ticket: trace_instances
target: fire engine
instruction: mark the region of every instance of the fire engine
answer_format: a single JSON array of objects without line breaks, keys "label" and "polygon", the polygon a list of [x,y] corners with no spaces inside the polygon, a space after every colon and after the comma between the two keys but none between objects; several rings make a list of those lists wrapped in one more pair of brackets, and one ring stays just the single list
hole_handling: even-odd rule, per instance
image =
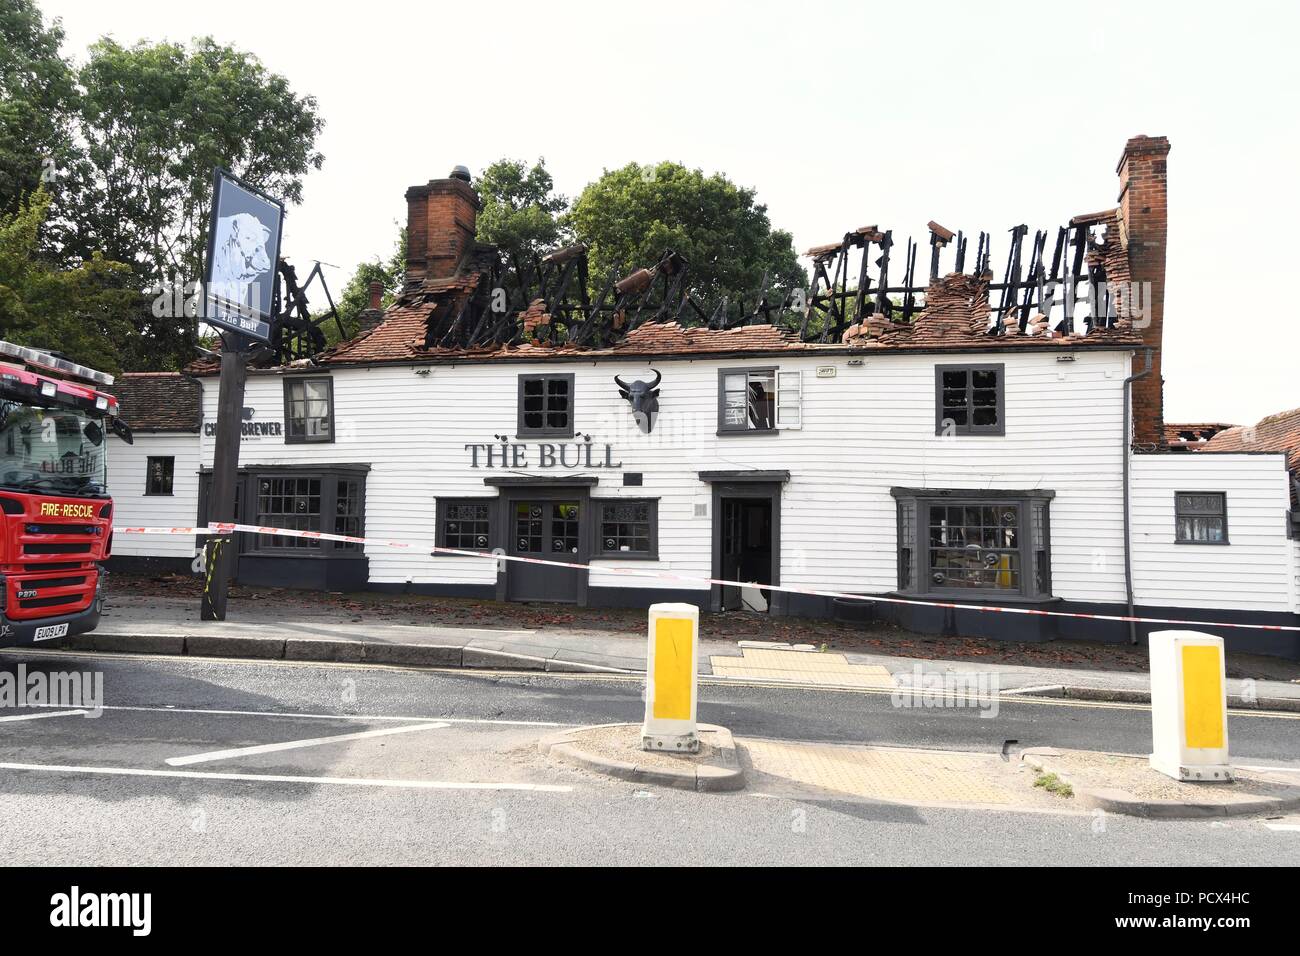
[{"label": "fire engine", "polygon": [[117,398],[93,386],[112,386],[113,376],[74,363],[56,354],[0,341],[0,648],[32,644],[94,630],[103,609],[105,572],[101,565],[111,554],[113,504],[107,489],[107,439],[109,431],[131,443],[130,429],[119,418]]}]

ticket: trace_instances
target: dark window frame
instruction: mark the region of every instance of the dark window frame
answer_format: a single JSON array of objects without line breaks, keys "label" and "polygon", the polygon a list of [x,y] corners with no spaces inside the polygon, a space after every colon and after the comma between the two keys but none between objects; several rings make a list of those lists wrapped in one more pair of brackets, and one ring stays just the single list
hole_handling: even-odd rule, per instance
[{"label": "dark window frame", "polygon": [[[935,364],[935,436],[950,434],[961,436],[1006,436],[1005,409],[1005,363],[958,363],[958,364]],[[953,432],[947,432],[944,427],[945,420],[943,394],[943,373],[959,371],[967,374],[965,406],[967,420],[965,424],[954,423]],[[974,425],[975,407],[973,397],[975,372],[995,372],[997,376],[996,391],[996,411],[997,421],[995,425]]]},{"label": "dark window frame", "polygon": [[[335,403],[332,376],[312,375],[285,376],[283,383],[284,444],[326,444],[335,442]],[[294,436],[291,411],[293,403],[291,392],[295,384],[305,385],[312,382],[327,382],[327,398],[329,414],[328,436],[307,436],[304,417],[304,434]]]},{"label": "dark window frame", "polygon": [[[1174,491],[1174,543],[1181,545],[1206,546],[1225,546],[1230,544],[1228,511],[1226,491]],[[1182,517],[1193,518],[1219,517],[1222,521],[1222,540],[1199,540],[1181,537],[1179,528]],[[1222,511],[1218,514],[1203,512],[1181,513],[1179,509],[1180,499],[1185,496],[1217,497],[1222,502]]]},{"label": "dark window frame", "polygon": [[[764,365],[727,368],[718,368],[717,422],[717,435],[746,435],[751,434],[766,435],[775,433],[779,431],[776,424],[779,395],[779,367],[775,365]],[[757,428],[749,427],[750,394],[748,387],[748,376],[757,373],[770,373],[772,377],[771,406],[771,426],[766,428]],[[728,375],[744,374],[747,376],[746,399],[746,426],[727,426],[725,419],[726,403],[726,393],[725,382]]]},{"label": "dark window frame", "polygon": [[[520,437],[535,438],[572,438],[575,434],[576,398],[575,373],[525,373],[518,375],[517,390],[517,418],[516,435]],[[568,393],[569,403],[567,428],[559,429],[545,426],[538,428],[525,426],[525,415],[524,402],[526,381],[544,381],[550,380],[566,380],[568,384]],[[543,404],[543,417],[548,414]],[[543,396],[545,399],[546,389],[544,384]]]},{"label": "dark window frame", "polygon": [[[162,497],[167,496],[174,497],[175,455],[170,456],[147,456],[146,463],[146,481],[145,496],[155,496]],[[166,475],[166,490],[153,491],[153,465],[154,461],[165,461],[170,463]]]},{"label": "dark window frame", "polygon": [[[1044,489],[1010,490],[892,488],[891,493],[896,500],[897,568],[897,592],[905,594],[976,598],[995,597],[1019,602],[1053,600],[1050,504],[1056,492]],[[1017,508],[1019,571],[1020,586],[1015,590],[992,587],[941,587],[933,583],[929,538],[931,507],[976,506],[1005,507],[1010,504]],[[1035,548],[1035,520],[1041,520],[1042,550]],[[912,512],[910,532],[905,526],[905,511],[910,508]],[[911,552],[905,559],[904,550]]]},{"label": "dark window frame", "polygon": [[[297,477],[320,478],[322,483],[322,523],[328,506],[331,519],[336,516],[338,483],[342,481],[358,482],[359,536],[365,536],[368,495],[367,488],[370,464],[329,462],[317,465],[294,464],[240,466],[236,483],[237,520],[247,524],[257,524],[259,482],[263,479]],[[259,534],[235,535],[237,556],[288,558],[312,560],[366,560],[363,546],[319,540],[320,547],[293,550],[283,547],[261,547]],[[213,473],[210,467],[200,467],[197,518],[201,526],[209,520]],[[334,531],[332,525],[322,530]]]},{"label": "dark window frame", "polygon": [[[454,505],[482,505],[487,507],[488,537],[488,544],[483,550],[488,551],[497,546],[498,517],[501,501],[500,496],[483,496],[471,496],[439,497],[436,502],[435,515],[435,546],[440,547],[460,547],[456,545],[448,545],[444,524],[447,520],[447,512]],[[433,557],[457,558],[463,556],[434,551]]]},{"label": "dark window frame", "polygon": [[[659,498],[637,497],[591,497],[588,502],[594,512],[591,524],[592,533],[591,558],[606,560],[642,560],[655,561],[659,560],[659,525],[658,512]],[[609,551],[605,549],[602,528],[604,521],[604,510],[605,506],[634,505],[645,504],[648,508],[648,530],[649,550],[645,552],[628,552],[617,550]]]},{"label": "dark window frame", "polygon": [[[248,501],[244,507],[252,522],[260,525],[260,482],[264,480],[315,479],[320,481],[320,532],[335,533],[339,483],[352,480],[358,484],[358,537],[365,537],[367,490],[367,475],[363,472],[323,469],[307,471],[268,468],[251,470],[249,474]],[[355,557],[364,555],[364,546],[314,538],[315,547],[304,547],[269,544],[264,540],[275,536],[255,534],[251,536],[245,554],[283,557],[287,556],[312,558]]]}]

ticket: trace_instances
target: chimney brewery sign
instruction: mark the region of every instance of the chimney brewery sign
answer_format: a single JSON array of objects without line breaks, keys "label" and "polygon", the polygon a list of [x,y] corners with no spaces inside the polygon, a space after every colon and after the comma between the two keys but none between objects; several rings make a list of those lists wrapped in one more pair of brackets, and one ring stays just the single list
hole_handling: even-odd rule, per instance
[{"label": "chimney brewery sign", "polygon": [[[247,440],[251,438],[272,437],[283,437],[283,423],[279,421],[258,421],[254,420],[255,408],[248,406],[243,406],[239,428],[241,441]],[[214,437],[216,433],[217,421],[204,422],[203,433],[206,437]]]}]

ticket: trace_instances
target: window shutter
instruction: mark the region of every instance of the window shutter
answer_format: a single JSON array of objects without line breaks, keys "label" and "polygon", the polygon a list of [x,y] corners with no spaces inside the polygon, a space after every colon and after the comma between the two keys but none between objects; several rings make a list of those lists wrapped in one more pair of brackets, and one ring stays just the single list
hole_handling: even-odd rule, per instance
[{"label": "window shutter", "polygon": [[802,394],[801,371],[777,371],[777,402],[776,425],[777,429],[798,429],[802,427]]}]

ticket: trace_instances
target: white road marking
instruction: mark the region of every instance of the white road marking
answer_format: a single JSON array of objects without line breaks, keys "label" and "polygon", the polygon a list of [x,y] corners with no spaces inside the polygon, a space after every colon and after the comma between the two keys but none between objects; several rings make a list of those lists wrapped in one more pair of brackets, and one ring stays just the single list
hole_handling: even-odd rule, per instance
[{"label": "white road marking", "polygon": [[[358,714],[334,714],[216,709],[179,708],[174,705],[155,707],[146,706],[106,705],[102,709],[106,711],[140,712],[178,714],[198,714],[220,716],[239,716],[297,718],[323,720],[340,720],[373,722],[388,721],[409,723],[434,721],[452,723],[565,728],[579,725],[544,721],[484,719],[420,716],[368,715]],[[46,704],[33,706],[54,706]]]},{"label": "white road marking", "polygon": [[37,771],[67,773],[214,780],[318,784],[440,790],[516,791],[564,793],[573,791],[571,786],[521,783],[494,783],[358,778],[320,776],[206,772],[198,771],[174,771],[130,768],[10,763],[0,763],[0,770]]},{"label": "white road marking", "polygon": [[1277,831],[1296,832],[1300,832],[1300,824],[1285,824],[1265,823],[1264,825],[1271,830]]},{"label": "white road marking", "polygon": [[1300,767],[1284,766],[1262,766],[1240,765],[1238,769],[1263,772],[1275,772],[1300,773]]},{"label": "white road marking", "polygon": [[[85,710],[71,710],[69,711],[47,712],[0,717],[0,722],[12,722],[66,716],[84,716],[89,712]],[[36,706],[53,706],[51,705],[33,705]]]},{"label": "white road marking", "polygon": [[444,722],[436,722],[386,728],[324,737],[311,738],[208,752],[180,757],[167,758],[165,762],[171,766],[184,766],[198,763],[319,746],[382,736],[426,730],[444,729],[451,725]]}]

